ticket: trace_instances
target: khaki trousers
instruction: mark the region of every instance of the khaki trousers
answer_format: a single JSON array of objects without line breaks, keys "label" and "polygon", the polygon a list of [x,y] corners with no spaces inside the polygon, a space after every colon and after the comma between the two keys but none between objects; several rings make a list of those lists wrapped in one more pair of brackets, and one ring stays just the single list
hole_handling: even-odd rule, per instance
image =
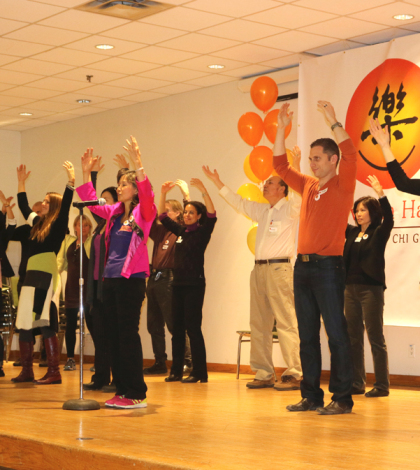
[{"label": "khaki trousers", "polygon": [[272,357],[272,331],[275,318],[281,352],[288,369],[282,375],[288,375],[300,379],[302,375],[299,352],[299,339],[296,315],[294,305],[293,282],[293,269],[291,263],[276,263],[272,264],[255,265],[250,277],[250,288],[251,306],[250,311],[251,345],[250,364],[252,369],[256,374],[255,379],[260,380],[266,380],[273,376],[274,369]]}]

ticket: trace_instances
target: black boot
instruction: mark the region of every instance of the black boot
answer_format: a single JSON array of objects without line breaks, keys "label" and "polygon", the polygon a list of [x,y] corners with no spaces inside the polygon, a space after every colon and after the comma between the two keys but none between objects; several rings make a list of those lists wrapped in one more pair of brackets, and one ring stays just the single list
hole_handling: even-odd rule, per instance
[{"label": "black boot", "polygon": [[167,372],[166,362],[165,361],[161,362],[156,361],[152,366],[144,369],[143,371],[144,375],[149,375],[166,374]]}]

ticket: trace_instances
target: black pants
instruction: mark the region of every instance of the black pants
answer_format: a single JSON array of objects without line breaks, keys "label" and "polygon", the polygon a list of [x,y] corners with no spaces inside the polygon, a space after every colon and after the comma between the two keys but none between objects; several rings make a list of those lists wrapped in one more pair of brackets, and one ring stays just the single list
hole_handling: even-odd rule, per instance
[{"label": "black pants", "polygon": [[195,285],[183,286],[173,285],[173,316],[174,322],[172,342],[172,347],[173,363],[171,373],[175,375],[182,375],[184,358],[185,344],[185,330],[190,339],[193,368],[191,375],[200,379],[207,379],[206,353],[204,340],[201,329],[202,319],[202,309],[205,291],[205,285]]},{"label": "black pants", "polygon": [[[33,333],[34,329],[28,330],[19,329],[19,340],[25,342],[35,342]],[[54,329],[50,327],[41,327],[38,329],[37,327],[38,332],[40,330],[42,335],[44,339],[47,339],[52,337],[56,335],[56,333]]]},{"label": "black pants", "polygon": [[[79,307],[75,308],[66,308],[66,329],[65,334],[67,354],[67,358],[74,358],[74,353],[76,341],[76,335],[77,325],[79,314]],[[84,315],[88,329],[91,334],[93,339],[93,335],[89,326],[89,322],[88,317],[90,317],[89,311],[89,307],[85,305],[84,310]]]},{"label": "black pants", "polygon": [[108,347],[107,347],[104,309],[102,301],[97,299],[97,285],[98,281],[94,281],[93,288],[94,300],[90,310],[90,316],[92,320],[94,335],[92,336],[95,348],[95,373],[92,377],[92,382],[99,386],[108,385],[110,382],[110,356]]},{"label": "black pants", "polygon": [[0,332],[0,369],[3,365],[4,355],[4,344],[2,335]]},{"label": "black pants", "polygon": [[113,373],[113,379],[117,389],[117,395],[123,395],[130,399],[145,399],[147,387],[144,381],[143,372],[143,358],[141,342],[139,332],[140,309],[145,296],[145,280],[138,278],[105,278],[103,288],[103,300],[107,340],[111,353],[111,365]]}]

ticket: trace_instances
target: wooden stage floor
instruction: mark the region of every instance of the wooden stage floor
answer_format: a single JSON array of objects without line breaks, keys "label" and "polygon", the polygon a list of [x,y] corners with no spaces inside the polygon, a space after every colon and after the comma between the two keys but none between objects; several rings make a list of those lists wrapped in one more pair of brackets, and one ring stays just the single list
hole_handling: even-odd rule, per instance
[{"label": "wooden stage floor", "polygon": [[[64,411],[61,404],[69,398],[78,398],[78,372],[63,372],[63,385],[37,386],[30,384],[14,385],[9,380],[19,371],[10,363],[5,365],[6,378],[0,378],[0,467],[29,470],[88,469],[114,470],[131,468],[152,470],[183,469],[250,469],[257,470],[277,468],[321,470],[342,469],[418,469],[420,442],[420,392],[416,389],[392,389],[390,397],[375,399],[356,395],[354,413],[340,416],[321,416],[313,412],[291,413],[284,409],[286,405],[301,400],[299,391],[278,392],[271,389],[249,390],[244,386],[251,376],[241,376],[239,381],[230,373],[210,373],[209,384],[164,383],[162,375],[148,379],[148,408],[135,410],[104,409],[104,401],[112,395],[96,392],[85,392],[85,398],[93,398],[100,402],[102,408],[97,411]],[[35,364],[35,376],[40,377],[45,372]],[[85,373],[85,383],[90,378],[89,363]]]}]

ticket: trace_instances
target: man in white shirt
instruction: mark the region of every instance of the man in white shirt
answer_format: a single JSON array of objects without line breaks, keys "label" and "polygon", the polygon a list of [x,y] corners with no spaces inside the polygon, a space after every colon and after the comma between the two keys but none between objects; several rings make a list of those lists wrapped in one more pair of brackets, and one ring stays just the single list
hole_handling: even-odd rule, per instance
[{"label": "man in white shirt", "polygon": [[[294,305],[293,284],[293,269],[291,261],[295,251],[294,245],[301,203],[301,197],[295,192],[288,193],[288,187],[279,176],[271,176],[264,184],[264,196],[269,203],[260,203],[247,200],[232,191],[222,183],[216,170],[212,173],[208,167],[203,167],[204,172],[220,190],[219,194],[238,212],[247,216],[258,223],[255,250],[255,265],[251,275],[250,285],[251,303],[250,313],[251,345],[250,366],[256,374],[253,381],[247,383],[247,387],[252,389],[273,387],[277,390],[299,390],[302,373],[299,354],[299,339]],[[280,348],[287,367],[279,383],[275,385],[274,370],[272,358],[272,331],[275,318]],[[300,151],[296,146],[294,153],[294,166],[299,170],[300,162]]]}]

